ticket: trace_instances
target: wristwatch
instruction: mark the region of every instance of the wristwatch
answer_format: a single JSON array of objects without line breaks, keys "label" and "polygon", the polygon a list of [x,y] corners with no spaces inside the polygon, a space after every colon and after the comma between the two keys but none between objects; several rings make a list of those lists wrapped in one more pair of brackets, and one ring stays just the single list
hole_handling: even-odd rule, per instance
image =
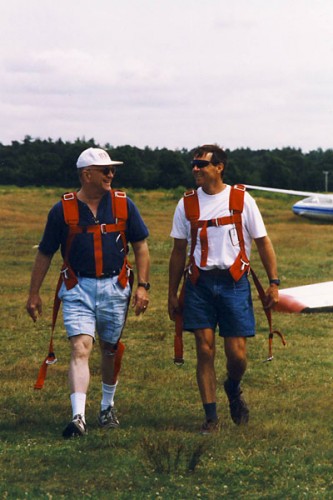
[{"label": "wristwatch", "polygon": [[278,286],[280,285],[280,279],[276,278],[277,279],[270,279],[269,281],[270,285],[274,284]]},{"label": "wristwatch", "polygon": [[137,286],[140,287],[146,288],[144,289],[147,291],[149,290],[151,286],[149,282],[139,282]]}]

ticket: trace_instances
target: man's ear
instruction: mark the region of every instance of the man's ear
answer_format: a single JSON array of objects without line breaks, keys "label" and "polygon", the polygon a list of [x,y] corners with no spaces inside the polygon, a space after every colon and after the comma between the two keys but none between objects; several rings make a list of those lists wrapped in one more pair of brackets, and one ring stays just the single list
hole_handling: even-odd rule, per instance
[{"label": "man's ear", "polygon": [[217,166],[219,169],[220,174],[223,175],[224,171],[224,165],[223,163],[219,163]]}]

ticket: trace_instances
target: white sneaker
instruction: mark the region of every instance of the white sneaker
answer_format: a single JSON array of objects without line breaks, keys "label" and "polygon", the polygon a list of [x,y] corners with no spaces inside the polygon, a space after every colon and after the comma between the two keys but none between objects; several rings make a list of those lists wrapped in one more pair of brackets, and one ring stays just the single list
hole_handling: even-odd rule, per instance
[{"label": "white sneaker", "polygon": [[88,433],[87,427],[82,415],[78,414],[76,415],[75,415],[73,419],[67,426],[64,430],[62,434],[65,439],[68,439],[74,437],[80,437]]},{"label": "white sneaker", "polygon": [[101,410],[100,414],[98,418],[98,422],[100,426],[100,427],[109,428],[115,428],[119,426],[120,424],[118,418],[116,417],[115,410],[113,407],[109,406],[106,410]]}]

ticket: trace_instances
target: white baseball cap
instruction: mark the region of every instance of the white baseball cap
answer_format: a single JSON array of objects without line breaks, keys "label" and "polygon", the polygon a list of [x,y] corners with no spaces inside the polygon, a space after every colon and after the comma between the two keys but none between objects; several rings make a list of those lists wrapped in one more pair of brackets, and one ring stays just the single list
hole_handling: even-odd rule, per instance
[{"label": "white baseball cap", "polygon": [[100,148],[96,148],[90,147],[82,152],[79,157],[76,164],[77,168],[83,168],[88,167],[93,165],[96,166],[121,165],[124,163],[120,161],[115,161],[111,160],[110,156],[106,151]]}]

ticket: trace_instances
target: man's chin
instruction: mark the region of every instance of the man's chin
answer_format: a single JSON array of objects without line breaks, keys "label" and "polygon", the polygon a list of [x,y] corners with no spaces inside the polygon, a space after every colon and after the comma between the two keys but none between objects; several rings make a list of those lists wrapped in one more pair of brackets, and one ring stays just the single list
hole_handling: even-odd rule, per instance
[{"label": "man's chin", "polygon": [[195,178],[195,182],[197,186],[201,186],[203,182],[203,179],[201,178]]}]

